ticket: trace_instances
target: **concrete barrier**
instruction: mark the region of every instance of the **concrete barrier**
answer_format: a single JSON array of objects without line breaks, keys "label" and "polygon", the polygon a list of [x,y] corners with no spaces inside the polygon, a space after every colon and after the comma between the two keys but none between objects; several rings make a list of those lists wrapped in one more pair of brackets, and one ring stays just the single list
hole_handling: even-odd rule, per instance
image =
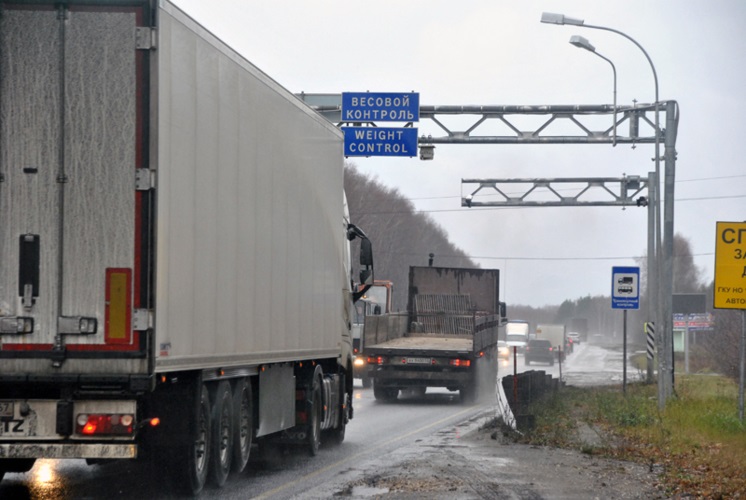
[{"label": "concrete barrier", "polygon": [[524,411],[531,402],[535,401],[548,393],[560,390],[560,380],[542,370],[532,370],[526,372],[502,377],[502,386],[506,399],[515,418],[516,427],[521,431],[527,431],[533,428],[535,424],[535,416]]}]

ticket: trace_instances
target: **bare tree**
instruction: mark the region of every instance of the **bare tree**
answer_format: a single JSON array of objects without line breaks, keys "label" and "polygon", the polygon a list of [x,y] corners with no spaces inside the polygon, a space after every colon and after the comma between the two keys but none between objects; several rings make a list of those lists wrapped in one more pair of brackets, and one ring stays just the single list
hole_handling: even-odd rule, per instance
[{"label": "bare tree", "polygon": [[370,177],[358,171],[354,164],[348,162],[345,167],[345,185],[350,213],[351,221],[362,228],[368,235],[373,243],[375,260],[375,274],[377,278],[390,280],[394,283],[393,306],[395,310],[402,310],[406,308],[409,266],[427,266],[431,252],[435,257],[435,266],[478,267],[462,250],[449,241],[447,233],[429,215],[417,212],[413,204],[396,189],[386,187]]}]

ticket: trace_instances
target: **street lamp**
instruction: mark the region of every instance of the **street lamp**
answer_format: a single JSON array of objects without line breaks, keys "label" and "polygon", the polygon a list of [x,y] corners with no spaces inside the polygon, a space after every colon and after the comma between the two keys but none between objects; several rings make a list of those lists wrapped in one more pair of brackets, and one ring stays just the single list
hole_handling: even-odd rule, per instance
[{"label": "street lamp", "polygon": [[616,147],[616,141],[617,133],[616,135],[617,117],[617,75],[615,66],[611,60],[597,52],[594,46],[585,38],[581,36],[575,35],[570,38],[569,44],[570,43],[575,46],[586,50],[606,61],[611,65],[613,72],[613,106],[614,110],[613,121],[613,140],[612,145]]},{"label": "street lamp", "polygon": [[[667,212],[667,223],[666,246],[662,255],[660,192],[660,135],[659,112],[659,89],[657,73],[650,57],[643,47],[630,36],[616,29],[600,26],[585,24],[584,20],[570,18],[560,14],[544,12],[541,18],[542,23],[561,25],[570,25],[612,32],[622,36],[636,45],[644,54],[652,70],[655,84],[655,162],[654,197],[651,201],[655,211],[656,259],[651,259],[650,250],[648,257],[648,293],[652,296],[652,289],[656,289],[655,295],[658,303],[657,313],[654,317],[654,321],[660,319],[658,335],[662,336],[663,341],[659,344],[664,352],[659,354],[659,364],[664,359],[666,367],[662,366],[659,375],[665,382],[659,384],[659,407],[663,408],[666,398],[673,394],[673,356],[670,347],[666,342],[672,342],[672,328],[669,324],[672,320],[671,308],[666,306],[670,303],[670,296],[664,301],[663,296],[661,257],[665,257],[666,264],[665,277],[667,295],[671,296],[672,290],[673,233],[673,222],[669,224]],[[673,197],[673,181],[669,184],[667,179],[665,192],[667,208]],[[650,287],[651,278],[655,274],[656,286]],[[661,374],[667,367],[670,371],[670,377]],[[655,261],[655,273],[651,269],[651,264]],[[673,207],[669,218],[673,219]],[[667,230],[670,224],[671,231]]]}]

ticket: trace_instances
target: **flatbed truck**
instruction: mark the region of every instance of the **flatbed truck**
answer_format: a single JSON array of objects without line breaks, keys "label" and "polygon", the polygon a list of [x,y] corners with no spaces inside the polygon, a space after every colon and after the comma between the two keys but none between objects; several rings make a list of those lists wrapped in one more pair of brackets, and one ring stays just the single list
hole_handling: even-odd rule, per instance
[{"label": "flatbed truck", "polygon": [[394,401],[402,390],[424,395],[428,387],[444,387],[452,391],[459,391],[462,401],[471,402],[477,397],[482,387],[486,394],[494,385],[497,363],[496,349],[499,329],[505,319],[505,306],[499,300],[499,270],[438,267],[413,267],[409,270],[408,312],[366,318],[365,337],[370,376],[373,380],[374,397],[381,401]]}]

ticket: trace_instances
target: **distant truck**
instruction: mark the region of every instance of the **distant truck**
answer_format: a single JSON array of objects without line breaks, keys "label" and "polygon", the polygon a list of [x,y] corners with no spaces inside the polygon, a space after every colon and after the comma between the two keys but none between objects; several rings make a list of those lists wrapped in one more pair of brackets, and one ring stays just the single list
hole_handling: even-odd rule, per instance
[{"label": "distant truck", "polygon": [[217,487],[246,467],[253,442],[265,448],[295,446],[316,455],[321,441],[340,443],[353,413],[352,305],[366,290],[353,284],[350,241],[361,239],[361,282],[373,284],[371,242],[349,220],[343,186],[343,133],[167,0],[13,0],[1,2],[0,31],[0,402],[0,473],[29,471],[37,459],[85,459],[91,463],[119,459],[144,459],[167,475],[189,496],[199,493],[208,477]]},{"label": "distant truck", "polygon": [[527,321],[519,320],[509,320],[505,325],[506,340],[507,344],[512,353],[514,347],[518,353],[523,353],[528,342],[530,331],[530,325]]},{"label": "distant truck", "polygon": [[415,393],[424,393],[428,387],[442,387],[459,392],[463,401],[474,400],[483,382],[494,384],[497,363],[496,352],[499,328],[505,315],[505,307],[499,300],[499,270],[438,267],[410,267],[407,313],[367,317],[365,328],[365,350],[370,368],[368,373],[374,382],[374,395],[377,400],[394,401],[401,390],[410,390]]},{"label": "distant truck", "polygon": [[565,325],[557,324],[538,324],[536,328],[535,337],[537,339],[549,340],[550,342],[556,357],[559,357],[568,354],[568,349]]},{"label": "distant truck", "polygon": [[583,317],[573,317],[567,322],[566,327],[566,332],[577,332],[579,336],[581,342],[587,342],[589,329],[588,328],[588,319]]},{"label": "distant truck", "polygon": [[393,284],[390,280],[375,280],[362,297],[355,305],[355,316],[352,326],[352,342],[354,359],[353,366],[354,377],[361,379],[364,388],[371,388],[372,382],[368,374],[367,358],[364,347],[364,323],[367,316],[386,314],[391,312]]}]

